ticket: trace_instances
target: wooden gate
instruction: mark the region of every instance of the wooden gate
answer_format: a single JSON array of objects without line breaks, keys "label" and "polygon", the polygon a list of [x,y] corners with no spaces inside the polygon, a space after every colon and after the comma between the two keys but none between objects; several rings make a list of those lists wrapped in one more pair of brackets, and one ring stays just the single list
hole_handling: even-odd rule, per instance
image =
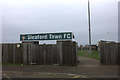
[{"label": "wooden gate", "polygon": [[42,45],[31,45],[30,48],[30,63],[28,64],[40,64],[49,65],[54,64],[58,64],[58,58],[57,49],[57,45],[51,44],[46,44],[48,45],[44,44]]}]

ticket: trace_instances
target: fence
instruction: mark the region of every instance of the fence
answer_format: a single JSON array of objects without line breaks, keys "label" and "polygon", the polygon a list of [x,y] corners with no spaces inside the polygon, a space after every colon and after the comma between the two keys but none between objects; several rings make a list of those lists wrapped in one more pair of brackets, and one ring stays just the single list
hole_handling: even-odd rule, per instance
[{"label": "fence", "polygon": [[118,64],[119,63],[119,59],[118,59],[120,54],[118,54],[118,49],[119,51],[118,47],[119,49],[120,45],[119,43],[109,42],[110,43],[105,42],[101,42],[99,45],[100,57],[100,63],[103,64]]},{"label": "fence", "polygon": [[24,43],[8,44],[2,44],[2,62],[5,63],[14,63],[27,64],[31,64],[48,65],[55,65],[53,64],[62,65],[77,65],[77,44],[76,42],[68,41],[57,41],[57,44],[46,44],[48,45],[44,44],[43,45],[28,43]]},{"label": "fence", "polygon": [[76,42],[64,41],[65,42],[59,41],[57,43],[58,48],[57,46],[58,50],[59,58],[60,62],[59,60],[60,63],[58,64],[63,65],[67,65],[65,64],[70,65],[72,65],[70,64],[75,65],[76,65],[78,61],[78,46]]}]

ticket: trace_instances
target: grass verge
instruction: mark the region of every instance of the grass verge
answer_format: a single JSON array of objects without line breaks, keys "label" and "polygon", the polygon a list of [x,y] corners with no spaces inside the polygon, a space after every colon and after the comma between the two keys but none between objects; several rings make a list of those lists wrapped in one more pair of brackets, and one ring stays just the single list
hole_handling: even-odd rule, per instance
[{"label": "grass verge", "polygon": [[92,54],[90,56],[89,51],[90,50],[78,50],[78,55],[81,56],[91,58],[99,60],[100,59],[99,56],[99,52],[97,51],[92,51]]},{"label": "grass verge", "polygon": [[3,66],[20,66],[22,64],[18,64],[6,63],[2,63]]}]

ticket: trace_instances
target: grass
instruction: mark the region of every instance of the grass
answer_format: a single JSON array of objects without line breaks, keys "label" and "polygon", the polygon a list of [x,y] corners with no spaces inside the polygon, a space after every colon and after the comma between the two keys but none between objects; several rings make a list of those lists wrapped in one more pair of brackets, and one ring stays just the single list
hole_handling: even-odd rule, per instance
[{"label": "grass", "polygon": [[90,56],[89,51],[90,50],[78,50],[78,55],[81,56],[91,58],[99,60],[99,52],[97,51],[92,51],[92,54]]},{"label": "grass", "polygon": [[3,66],[20,66],[22,64],[18,64],[6,63],[2,63]]}]

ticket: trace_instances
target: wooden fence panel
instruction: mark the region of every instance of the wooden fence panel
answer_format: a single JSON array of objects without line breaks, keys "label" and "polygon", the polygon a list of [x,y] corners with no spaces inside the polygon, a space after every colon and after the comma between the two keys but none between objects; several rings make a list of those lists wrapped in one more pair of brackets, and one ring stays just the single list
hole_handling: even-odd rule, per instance
[{"label": "wooden fence panel", "polygon": [[25,43],[19,44],[21,43],[11,44],[3,44],[2,49],[2,59],[3,63],[12,63],[29,64],[33,64],[50,65],[73,65],[77,64],[77,43],[70,41],[61,41],[56,44],[47,44],[47,45],[45,44],[41,45],[30,43]]},{"label": "wooden fence panel", "polygon": [[29,59],[28,48],[28,44],[24,43],[23,45],[22,43],[23,49],[23,64],[29,64]]},{"label": "wooden fence panel", "polygon": [[52,45],[52,47],[51,51],[52,49],[51,53],[52,57],[51,56],[52,60],[52,64],[59,64],[58,57],[57,49],[57,45]]},{"label": "wooden fence panel", "polygon": [[37,54],[37,46],[33,44],[34,45],[29,45],[31,46],[30,53],[31,51],[30,56],[31,64],[36,64],[37,58],[36,60]]},{"label": "wooden fence panel", "polygon": [[101,43],[99,44],[100,54],[100,63],[103,64],[118,64],[119,63],[118,59],[119,61],[118,57],[118,53],[119,43]]},{"label": "wooden fence panel", "polygon": [[[13,49],[13,44],[9,44],[8,47],[8,52],[9,50],[8,55],[8,63],[13,63],[13,51],[14,47]],[[9,57],[10,56],[12,57]]]},{"label": "wooden fence panel", "polygon": [[63,41],[59,41],[57,42],[59,49],[58,47],[59,50],[58,55],[59,53],[60,58],[59,56],[60,60],[60,65],[77,65],[77,59],[78,61],[77,57],[78,59],[77,55],[78,57],[77,52],[77,43],[70,41],[65,41],[61,42]]},{"label": "wooden fence panel", "polygon": [[39,51],[40,49],[39,55],[40,53],[40,63],[43,64],[44,64],[44,49],[43,45],[38,46],[40,47]]},{"label": "wooden fence panel", "polygon": [[62,53],[63,51],[61,50],[63,50],[62,46],[63,48],[62,43],[63,42],[57,41],[57,47],[58,59],[58,64],[61,65],[63,64],[63,59],[62,55],[63,57]]},{"label": "wooden fence panel", "polygon": [[[23,61],[23,55],[22,48],[22,44],[17,44],[13,47],[15,47],[15,63],[21,63],[22,65]],[[18,47],[16,46],[19,45]]]},{"label": "wooden fence panel", "polygon": [[78,47],[78,46],[76,42],[73,42],[72,49],[73,47],[72,52],[72,57],[71,55],[72,59],[72,63],[73,65],[77,65],[78,59],[78,49],[77,51]]},{"label": "wooden fence panel", "polygon": [[120,68],[120,42],[118,45],[118,55],[117,53],[118,57],[117,60]]},{"label": "wooden fence panel", "polygon": [[46,45],[48,46],[44,45],[44,59],[45,57],[44,61],[45,59],[45,64],[48,64],[46,65],[50,64],[50,49],[51,49],[50,45]]},{"label": "wooden fence panel", "polygon": [[8,45],[6,44],[2,44],[2,62],[4,63],[8,63]]}]

